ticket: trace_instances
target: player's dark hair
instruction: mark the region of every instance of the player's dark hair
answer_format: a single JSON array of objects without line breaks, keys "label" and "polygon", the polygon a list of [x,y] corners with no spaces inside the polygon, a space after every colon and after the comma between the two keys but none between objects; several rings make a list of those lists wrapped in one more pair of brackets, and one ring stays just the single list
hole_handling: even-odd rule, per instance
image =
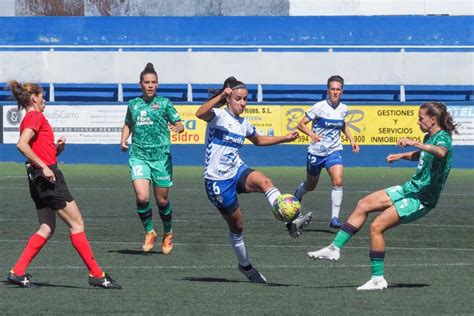
[{"label": "player's dark hair", "polygon": [[144,81],[143,80],[143,77],[148,74],[153,74],[158,78],[157,72],[156,72],[152,63],[147,63],[146,67],[144,69],[140,74],[140,82]]},{"label": "player's dark hair", "polygon": [[11,90],[13,98],[17,101],[18,108],[19,110],[26,109],[30,105],[31,97],[34,93],[34,95],[44,94],[44,91],[40,85],[33,83],[25,83],[21,84],[15,80],[8,81],[7,89]]},{"label": "player's dark hair", "polygon": [[[209,88],[209,99],[211,99],[222,93],[226,88],[237,89],[244,89],[248,90],[246,84],[236,79],[235,77],[231,76],[226,79],[223,84],[222,88],[220,89]],[[226,99],[221,99],[216,106],[221,106],[225,104],[226,104]]]},{"label": "player's dark hair", "polygon": [[331,87],[330,86],[330,83],[333,82],[337,82],[341,83],[341,87],[343,88],[344,84],[344,79],[339,75],[334,75],[330,77],[329,77],[327,81],[327,88]]},{"label": "player's dark hair", "polygon": [[427,109],[427,115],[431,117],[435,117],[438,123],[442,129],[446,131],[451,135],[454,133],[459,134],[457,130],[458,123],[454,123],[452,117],[448,111],[446,105],[441,102],[426,102],[420,106],[420,109]]}]

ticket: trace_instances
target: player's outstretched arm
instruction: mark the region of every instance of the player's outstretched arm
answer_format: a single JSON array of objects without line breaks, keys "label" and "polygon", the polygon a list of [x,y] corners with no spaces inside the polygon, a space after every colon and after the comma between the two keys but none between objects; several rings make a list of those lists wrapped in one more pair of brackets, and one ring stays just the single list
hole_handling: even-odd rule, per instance
[{"label": "player's outstretched arm", "polygon": [[213,113],[212,111],[214,107],[218,107],[221,101],[226,98],[232,94],[232,89],[230,88],[226,88],[219,94],[207,101],[199,107],[195,114],[197,118],[198,118],[207,122],[213,118]]},{"label": "player's outstretched arm", "polygon": [[293,131],[283,136],[263,136],[256,133],[252,136],[247,138],[252,142],[252,143],[258,146],[268,146],[283,143],[291,142],[298,138],[298,133],[299,132]]}]

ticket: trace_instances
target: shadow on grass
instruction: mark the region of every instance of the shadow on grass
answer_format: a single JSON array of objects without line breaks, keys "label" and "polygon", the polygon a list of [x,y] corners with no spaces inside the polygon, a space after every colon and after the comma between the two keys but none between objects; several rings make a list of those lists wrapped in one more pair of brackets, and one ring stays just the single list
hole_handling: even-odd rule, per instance
[{"label": "shadow on grass", "polygon": [[[250,283],[249,281],[245,280],[226,279],[224,278],[203,277],[202,277],[186,277],[182,280],[188,281],[195,282],[224,283]],[[288,284],[274,283],[269,282],[264,286],[279,287],[286,287],[293,286]]]},{"label": "shadow on grass", "polygon": [[151,255],[162,254],[162,252],[160,251],[156,251],[144,252],[140,250],[135,250],[126,249],[122,250],[110,250],[107,252],[112,253],[116,253],[128,255],[141,255],[146,256]]},{"label": "shadow on grass", "polygon": [[[30,289],[33,290],[38,289],[44,287],[61,288],[80,289],[90,289],[86,287],[82,287],[67,285],[56,284],[44,283],[36,282],[32,282],[32,284],[39,286],[36,288]],[[8,281],[3,281],[4,285],[10,286],[12,288],[24,289],[19,286],[14,284],[13,284],[6,282]]]},{"label": "shadow on grass", "polygon": [[[315,289],[339,289],[350,288],[355,289],[361,285],[359,284],[353,284],[351,285],[345,285],[325,286],[313,286],[309,287],[305,286],[302,288]],[[418,288],[427,287],[430,285],[426,284],[420,284],[416,283],[412,284],[394,283],[396,284],[389,284],[388,289],[393,288]],[[356,291],[359,292],[372,292],[370,291]]]},{"label": "shadow on grass", "polygon": [[418,288],[427,287],[431,285],[425,284],[415,283],[411,284],[401,283],[395,283],[393,284],[389,284],[388,288]]},{"label": "shadow on grass", "polygon": [[305,227],[304,232],[316,232],[328,234],[333,234],[333,235],[337,234],[338,230],[332,229],[314,229],[306,228]]}]

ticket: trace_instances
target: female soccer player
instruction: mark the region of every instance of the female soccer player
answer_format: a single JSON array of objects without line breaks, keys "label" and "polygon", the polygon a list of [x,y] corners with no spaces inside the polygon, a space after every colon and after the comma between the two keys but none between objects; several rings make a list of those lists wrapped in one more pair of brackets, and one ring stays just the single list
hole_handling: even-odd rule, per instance
[{"label": "female soccer player", "polygon": [[153,186],[155,198],[163,224],[164,230],[161,248],[163,254],[168,254],[173,250],[172,217],[172,206],[168,198],[169,188],[173,185],[172,178],[172,162],[170,152],[170,131],[177,133],[182,133],[184,128],[179,115],[170,100],[156,95],[158,85],[158,77],[152,63],[148,63],[140,75],[140,85],[143,95],[129,101],[128,107],[121,136],[121,151],[128,152],[128,138],[132,134],[132,143],[130,151],[129,165],[133,187],[136,195],[137,212],[146,232],[145,241],[142,247],[144,252],[152,251],[157,235],[153,227],[152,210],[149,200],[149,194],[150,181]]},{"label": "female soccer player", "polygon": [[33,288],[38,286],[30,282],[31,275],[25,273],[29,264],[55,232],[57,214],[69,227],[71,242],[89,270],[89,276],[88,281],[90,285],[97,286],[108,289],[121,289],[120,285],[102,270],[95,259],[84,230],[84,223],[78,206],[69,191],[62,173],[57,166],[57,156],[65,149],[65,140],[60,137],[55,145],[53,130],[49,123],[43,114],[45,107],[42,88],[38,84],[27,83],[21,84],[16,81],[10,81],[9,86],[20,110],[25,109],[26,114],[20,125],[20,137],[16,147],[28,159],[27,166],[27,172],[31,196],[36,206],[39,222],[39,230],[31,236],[19,259],[8,275],[8,282],[24,288]]},{"label": "female soccer player", "polygon": [[406,138],[400,139],[397,144],[403,148],[412,146],[418,149],[414,151],[387,155],[387,161],[391,163],[400,159],[419,161],[416,172],[409,181],[404,184],[377,191],[359,200],[355,209],[329,246],[317,251],[308,253],[309,256],[315,259],[323,259],[337,261],[340,257],[340,250],[348,241],[365,223],[370,213],[381,212],[371,224],[370,233],[371,242],[369,255],[371,264],[372,278],[362,286],[358,287],[358,290],[377,290],[387,288],[388,284],[384,277],[384,266],[385,248],[384,231],[401,224],[408,223],[424,216],[435,207],[450,171],[452,155],[452,133],[457,132],[456,127],[444,104],[437,102],[428,102],[420,105],[418,123],[421,130],[426,134],[422,143]]},{"label": "female soccer player", "polygon": [[[299,136],[295,130],[283,136],[262,136],[256,133],[255,128],[244,118],[240,116],[244,111],[247,104],[248,90],[245,84],[232,77],[226,79],[221,90],[215,93],[213,97],[203,104],[196,112],[197,117],[207,122],[207,142],[205,164],[205,181],[206,191],[209,199],[218,209],[228,225],[230,242],[239,262],[238,268],[252,283],[266,283],[266,278],[251,265],[243,237],[243,219],[236,194],[243,193],[259,192],[264,193],[271,207],[281,193],[270,179],[261,172],[251,169],[240,159],[238,152],[247,137],[256,146],[265,146],[294,141]],[[312,213],[301,216],[286,225],[291,237],[298,237],[303,227],[311,222]],[[219,109],[223,104],[227,104],[226,108]]]},{"label": "female soccer player", "polygon": [[[343,194],[343,172],[341,134],[341,130],[350,142],[353,152],[359,152],[359,146],[354,140],[344,120],[348,113],[348,109],[346,105],[340,102],[343,91],[343,87],[344,81],[342,77],[336,75],[329,78],[327,82],[327,99],[314,104],[298,124],[297,128],[311,138],[311,143],[308,148],[307,159],[307,179],[300,184],[295,192],[295,196],[301,201],[303,195],[309,191],[313,191],[317,186],[322,168],[326,168],[332,182],[331,203],[331,219],[329,225],[332,228],[340,228],[341,224],[339,220],[339,216]],[[306,125],[312,121],[312,127],[311,129]]]}]

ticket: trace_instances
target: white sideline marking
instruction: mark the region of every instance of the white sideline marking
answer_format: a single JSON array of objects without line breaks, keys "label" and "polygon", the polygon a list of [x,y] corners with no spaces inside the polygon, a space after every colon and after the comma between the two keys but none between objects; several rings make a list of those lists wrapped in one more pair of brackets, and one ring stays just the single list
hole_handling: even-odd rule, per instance
[{"label": "white sideline marking", "polygon": [[[104,269],[115,269],[148,270],[152,269],[161,270],[204,270],[227,269],[236,269],[236,265],[222,266],[201,266],[197,265],[183,266],[142,266],[103,266]],[[338,264],[320,265],[307,264],[309,265],[258,265],[259,269],[312,269],[331,268],[329,269],[338,268],[367,268],[371,266],[367,264],[345,265]],[[469,267],[474,265],[474,263],[469,262],[467,263],[437,263],[403,264],[385,264],[385,267],[397,267],[401,268],[418,267],[424,267],[428,268],[437,267]],[[81,265],[82,266],[30,266],[28,270],[46,270],[51,269],[58,270],[79,269],[83,270],[85,266]]]},{"label": "white sideline marking", "polygon": [[[411,226],[430,227],[464,228],[474,228],[474,225],[461,225],[439,224],[425,224],[412,223],[399,226],[401,227]],[[111,220],[108,218],[104,218],[84,217],[86,226],[91,225],[95,225],[94,222],[98,222],[105,221],[110,222]],[[37,223],[37,218],[24,219],[26,218],[0,218],[0,222],[6,222],[10,221],[17,222],[28,222],[32,221]],[[174,222],[198,222],[202,223],[205,219],[173,219]],[[265,219],[263,220],[246,220],[247,223],[253,223],[260,222],[264,223],[271,222],[275,222],[275,219]],[[206,218],[205,222],[221,222],[224,220],[219,217],[216,210],[216,218]],[[131,217],[129,218],[122,218],[124,219],[116,218],[113,221],[116,222],[130,222],[131,219],[136,219]],[[180,208],[186,210],[191,209],[195,210],[202,209],[210,209],[206,207],[195,208],[193,207],[191,208]],[[312,224],[327,224],[327,221],[314,221],[313,219]],[[363,237],[357,237],[360,238],[365,238]],[[84,209],[81,210],[84,212]]]},{"label": "white sideline marking", "polygon": [[[70,191],[75,191],[73,190],[82,191],[128,191],[133,192],[133,188],[131,187],[117,188],[112,188],[102,187],[98,188],[94,187],[69,187]],[[443,196],[474,196],[474,193],[464,192],[462,193],[442,193]],[[28,189],[28,185],[24,185],[26,186],[4,187],[0,186],[0,189],[5,190],[9,190]],[[365,194],[372,193],[375,191],[358,190],[354,190],[344,189],[345,193],[351,192],[352,193],[361,193]],[[177,188],[175,187],[171,190],[179,192],[196,192],[196,189]],[[318,192],[326,193],[331,192],[330,190],[318,190]],[[25,178],[26,181],[26,176],[12,176],[12,178]],[[204,184],[202,187],[204,193]],[[8,178],[8,176],[4,178]]]},{"label": "white sideline marking", "polygon": [[[386,247],[387,250],[400,250],[423,251],[431,251],[435,250],[444,251],[474,251],[474,248],[450,248],[442,247],[444,248],[428,247]],[[310,245],[269,245],[261,244],[259,245],[251,244],[246,246],[249,248],[311,248],[319,249],[325,246],[323,245],[316,246]],[[201,243],[177,243],[173,243],[178,246],[186,246],[191,247],[196,246],[219,247],[223,247],[227,248],[230,247],[228,243],[223,244]],[[119,244],[126,245],[141,245],[141,242],[113,241],[89,241],[90,244],[110,244],[115,245]],[[21,239],[12,240],[6,239],[2,239],[0,243],[24,243],[28,241]],[[362,249],[366,250],[369,248],[366,246],[347,246],[343,249]],[[70,243],[70,240],[51,240],[47,243]]]}]

